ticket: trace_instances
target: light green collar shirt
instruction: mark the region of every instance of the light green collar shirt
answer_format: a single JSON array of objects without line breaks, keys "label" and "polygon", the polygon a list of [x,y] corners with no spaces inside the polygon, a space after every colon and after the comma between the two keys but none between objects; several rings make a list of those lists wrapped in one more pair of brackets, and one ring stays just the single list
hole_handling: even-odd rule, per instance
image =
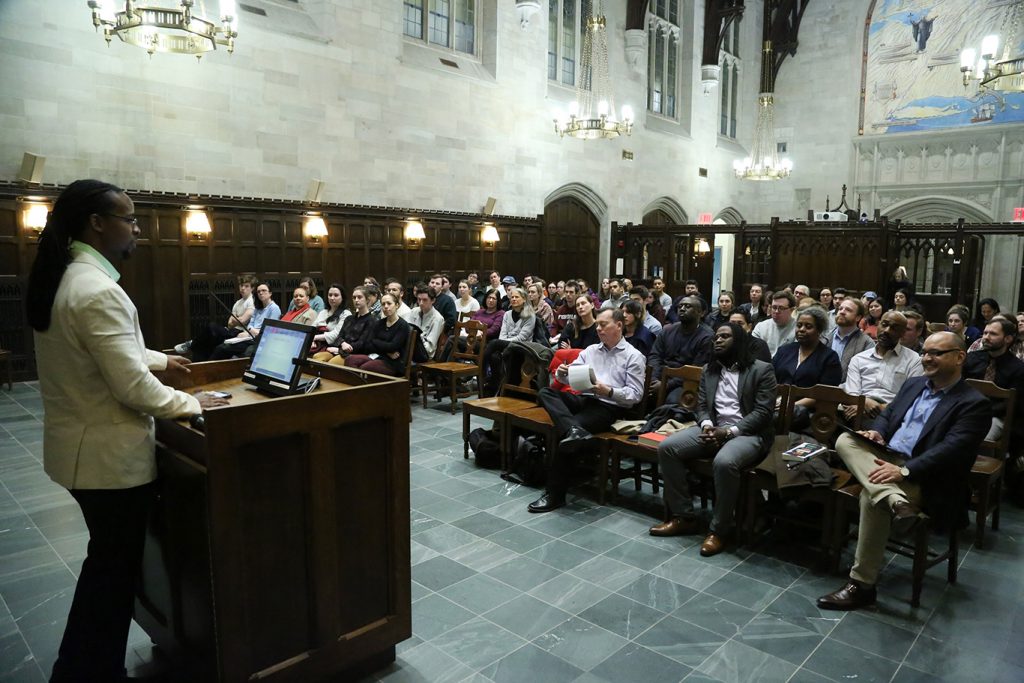
[{"label": "light green collar shirt", "polygon": [[114,266],[101,254],[90,245],[81,241],[73,240],[70,246],[70,251],[73,259],[80,255],[87,255],[96,261],[112,280],[116,283],[120,278],[120,274]]}]

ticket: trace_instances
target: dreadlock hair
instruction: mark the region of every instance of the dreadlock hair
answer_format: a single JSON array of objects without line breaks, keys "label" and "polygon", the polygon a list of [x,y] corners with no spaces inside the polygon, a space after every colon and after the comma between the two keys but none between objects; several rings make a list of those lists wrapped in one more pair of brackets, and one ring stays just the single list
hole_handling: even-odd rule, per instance
[{"label": "dreadlock hair", "polygon": [[[717,325],[715,332],[722,327],[729,327],[733,335],[733,352],[735,362],[741,370],[752,366],[756,358],[750,347],[749,340],[749,336],[739,324],[732,322]],[[720,374],[722,367],[722,363],[715,357],[707,366],[708,371],[714,374]]]},{"label": "dreadlock hair", "polygon": [[36,331],[45,332],[50,326],[53,305],[57,291],[71,258],[70,246],[72,241],[80,238],[88,227],[91,215],[106,213],[115,208],[114,195],[124,192],[120,187],[97,180],[85,179],[74,181],[61,192],[48,218],[46,226],[40,235],[36,256],[29,275],[26,302],[27,318],[31,327]]}]

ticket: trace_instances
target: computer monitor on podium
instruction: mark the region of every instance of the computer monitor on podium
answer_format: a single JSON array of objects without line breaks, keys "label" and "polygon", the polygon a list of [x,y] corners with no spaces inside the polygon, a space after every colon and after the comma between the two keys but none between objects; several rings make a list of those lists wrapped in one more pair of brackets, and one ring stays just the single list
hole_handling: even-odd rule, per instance
[{"label": "computer monitor on podium", "polygon": [[278,396],[304,393],[310,390],[317,378],[302,379],[302,367],[316,331],[315,327],[276,320],[265,320],[255,348],[251,365],[243,374],[243,382],[253,385],[260,392]]}]

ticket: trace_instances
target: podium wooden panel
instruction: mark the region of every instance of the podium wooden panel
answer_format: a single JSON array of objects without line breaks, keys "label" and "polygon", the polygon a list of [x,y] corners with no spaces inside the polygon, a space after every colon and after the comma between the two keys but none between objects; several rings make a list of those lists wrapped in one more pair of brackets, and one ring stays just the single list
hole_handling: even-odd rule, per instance
[{"label": "podium wooden panel", "polygon": [[157,421],[159,499],[149,527],[135,617],[155,642],[200,681],[305,681],[354,679],[393,660],[395,644],[411,636],[409,494],[408,383],[404,380],[311,362],[305,373],[322,376],[322,387],[311,394],[276,398],[263,396],[239,380],[248,360],[192,364],[191,387],[231,391],[231,405],[206,411],[205,435],[181,421]]}]

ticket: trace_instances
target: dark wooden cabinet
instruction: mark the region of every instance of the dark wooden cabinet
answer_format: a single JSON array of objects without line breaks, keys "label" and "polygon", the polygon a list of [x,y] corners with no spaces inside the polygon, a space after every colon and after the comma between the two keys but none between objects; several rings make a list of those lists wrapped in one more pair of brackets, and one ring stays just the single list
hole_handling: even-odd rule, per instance
[{"label": "dark wooden cabinet", "polygon": [[279,398],[264,397],[239,381],[244,361],[192,364],[194,388],[215,388],[233,393],[231,406],[206,411],[205,435],[178,421],[158,421],[159,500],[150,524],[135,617],[158,645],[202,680],[244,681],[256,678],[271,681],[348,680],[393,661],[395,644],[411,636],[409,496],[408,384],[403,380],[311,363],[309,372],[322,375],[322,387],[312,394]]}]

